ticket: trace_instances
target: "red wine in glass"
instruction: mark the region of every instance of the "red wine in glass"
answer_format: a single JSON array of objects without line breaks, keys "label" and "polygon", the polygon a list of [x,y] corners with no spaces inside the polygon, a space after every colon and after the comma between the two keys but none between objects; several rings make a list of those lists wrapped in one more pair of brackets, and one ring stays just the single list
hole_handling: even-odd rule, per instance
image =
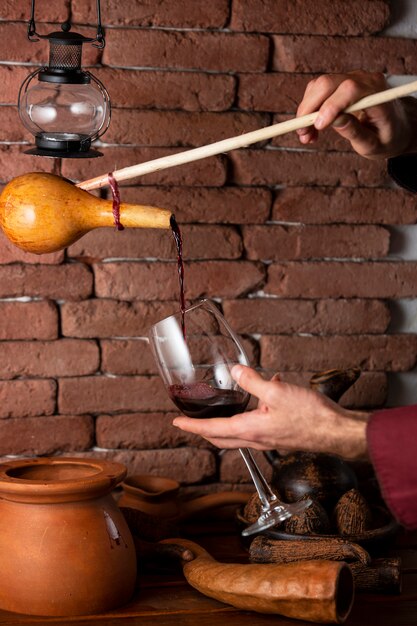
[{"label": "red wine in glass", "polygon": [[220,389],[203,382],[198,382],[189,384],[173,384],[168,387],[168,392],[170,397],[182,413],[190,417],[204,419],[218,417],[231,417],[236,414],[243,412],[246,408],[249,400],[249,395],[243,391],[230,389]]}]

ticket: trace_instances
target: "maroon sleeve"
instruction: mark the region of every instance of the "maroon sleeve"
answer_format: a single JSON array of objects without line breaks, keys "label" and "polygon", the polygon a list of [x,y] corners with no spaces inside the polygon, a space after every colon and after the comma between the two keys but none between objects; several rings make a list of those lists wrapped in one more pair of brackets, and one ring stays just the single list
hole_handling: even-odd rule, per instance
[{"label": "maroon sleeve", "polygon": [[411,529],[417,529],[417,404],[405,407],[378,411],[371,416],[367,429],[367,435],[369,452],[384,499],[393,514],[400,523]]}]

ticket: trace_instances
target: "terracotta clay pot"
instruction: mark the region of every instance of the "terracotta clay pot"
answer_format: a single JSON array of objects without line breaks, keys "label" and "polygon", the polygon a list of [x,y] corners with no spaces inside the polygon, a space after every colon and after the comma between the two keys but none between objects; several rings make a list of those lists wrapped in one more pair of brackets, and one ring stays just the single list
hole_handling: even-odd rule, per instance
[{"label": "terracotta clay pot", "polygon": [[59,457],[18,460],[0,465],[0,609],[33,615],[66,616],[98,613],[112,609],[129,601],[134,591],[136,578],[136,555],[132,537],[125,521],[110,492],[126,476],[126,469],[121,464],[97,460]]}]

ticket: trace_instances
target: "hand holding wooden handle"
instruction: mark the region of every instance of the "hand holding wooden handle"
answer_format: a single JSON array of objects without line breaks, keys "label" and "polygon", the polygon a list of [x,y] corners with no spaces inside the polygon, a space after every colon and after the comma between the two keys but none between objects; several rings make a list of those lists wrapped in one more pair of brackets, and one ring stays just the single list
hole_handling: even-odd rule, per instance
[{"label": "hand holding wooden handle", "polygon": [[[189,163],[240,148],[303,128],[313,125],[318,114],[317,111],[310,114],[292,119],[251,132],[193,149],[124,168],[113,172],[113,176],[118,182],[130,179],[183,164]],[[417,80],[413,82],[366,96],[347,108],[344,112],[350,113],[381,104],[409,95],[417,90]],[[108,186],[108,173],[77,184],[83,189],[88,190]]]}]

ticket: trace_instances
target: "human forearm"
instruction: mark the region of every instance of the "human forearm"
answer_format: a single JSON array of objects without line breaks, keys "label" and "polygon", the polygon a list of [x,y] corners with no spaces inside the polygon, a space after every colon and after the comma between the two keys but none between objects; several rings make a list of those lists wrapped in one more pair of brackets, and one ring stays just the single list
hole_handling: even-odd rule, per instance
[{"label": "human forearm", "polygon": [[338,455],[348,460],[360,460],[368,458],[368,449],[366,435],[369,413],[362,412],[345,409],[325,398],[317,397],[317,406],[311,411],[306,411],[304,416],[298,418],[298,428],[294,427],[292,438],[284,443],[278,430],[276,434],[280,444],[287,450],[300,450]]},{"label": "human forearm", "polygon": [[335,429],[334,436],[331,447],[328,452],[334,453],[348,460],[368,459],[368,447],[366,435],[369,414],[360,412],[346,411],[335,418]]}]

